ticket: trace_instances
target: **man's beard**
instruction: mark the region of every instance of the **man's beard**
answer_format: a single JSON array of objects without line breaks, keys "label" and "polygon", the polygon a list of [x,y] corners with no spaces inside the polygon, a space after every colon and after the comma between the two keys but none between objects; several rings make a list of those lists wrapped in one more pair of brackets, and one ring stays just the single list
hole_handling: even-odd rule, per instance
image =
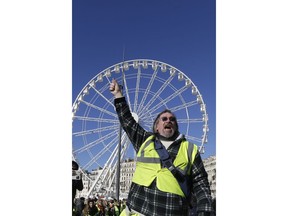
[{"label": "man's beard", "polygon": [[171,129],[171,132],[165,132],[165,131],[164,129],[163,135],[164,137],[168,138],[172,137],[175,133],[175,130],[173,129]]},{"label": "man's beard", "polygon": [[160,140],[172,141],[176,140],[176,139],[179,135],[179,131],[177,131],[173,130],[173,133],[169,133],[169,137],[167,133],[160,135],[158,132],[157,136],[158,136]]}]

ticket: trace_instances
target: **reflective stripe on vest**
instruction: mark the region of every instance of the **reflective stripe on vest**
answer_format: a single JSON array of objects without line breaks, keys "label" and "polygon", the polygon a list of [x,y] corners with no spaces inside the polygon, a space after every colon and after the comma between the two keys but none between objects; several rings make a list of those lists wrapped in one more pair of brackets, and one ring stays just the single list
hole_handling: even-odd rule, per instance
[{"label": "reflective stripe on vest", "polygon": [[[179,186],[178,182],[170,171],[166,168],[161,168],[160,158],[157,152],[154,147],[154,135],[148,137],[145,141],[141,146],[137,154],[136,169],[132,181],[137,184],[148,187],[156,178],[156,184],[158,189],[162,191],[171,193],[179,195],[184,197],[184,194]],[[173,163],[183,174],[190,174],[192,165],[197,151],[197,146],[187,141],[182,141],[175,159]]]}]

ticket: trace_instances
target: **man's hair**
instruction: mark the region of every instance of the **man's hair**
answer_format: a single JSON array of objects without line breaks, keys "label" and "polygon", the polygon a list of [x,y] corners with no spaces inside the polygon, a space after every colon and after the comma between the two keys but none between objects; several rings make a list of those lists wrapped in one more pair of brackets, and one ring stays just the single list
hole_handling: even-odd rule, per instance
[{"label": "man's hair", "polygon": [[156,126],[158,123],[161,115],[165,113],[169,113],[173,115],[175,118],[176,131],[178,131],[178,126],[177,119],[175,115],[171,110],[167,109],[164,110],[158,114],[154,121],[152,130],[153,130],[154,133],[157,133]]}]

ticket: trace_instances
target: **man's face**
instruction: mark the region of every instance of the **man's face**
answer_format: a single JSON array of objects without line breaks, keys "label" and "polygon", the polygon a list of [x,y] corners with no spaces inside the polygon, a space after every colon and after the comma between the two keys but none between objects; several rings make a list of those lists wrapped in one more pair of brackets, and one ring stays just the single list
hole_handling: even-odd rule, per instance
[{"label": "man's face", "polygon": [[169,138],[173,136],[176,130],[176,119],[174,115],[168,112],[166,113],[164,113],[160,116],[158,121],[156,125],[156,129],[160,135],[165,136],[163,137]]}]

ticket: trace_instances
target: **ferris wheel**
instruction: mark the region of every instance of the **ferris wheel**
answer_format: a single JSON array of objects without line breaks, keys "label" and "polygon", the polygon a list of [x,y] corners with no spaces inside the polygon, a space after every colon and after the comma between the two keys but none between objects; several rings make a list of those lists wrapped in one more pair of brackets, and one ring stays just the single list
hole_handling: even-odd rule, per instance
[{"label": "ferris wheel", "polygon": [[[146,130],[151,131],[153,122],[158,113],[165,109],[169,109],[176,115],[180,133],[184,134],[187,140],[199,146],[200,153],[204,153],[204,146],[208,141],[207,134],[209,130],[208,125],[208,115],[206,111],[206,105],[199,90],[189,77],[185,75],[182,71],[166,63],[154,60],[144,59],[134,59],[115,64],[101,71],[86,84],[78,95],[73,104],[72,109],[72,159],[76,160],[84,174],[89,179],[93,182],[92,190],[101,190],[105,184],[106,192],[113,186],[113,182],[115,182],[118,157],[119,156],[121,161],[129,158],[134,159],[136,154],[125,132],[121,132],[119,121],[114,106],[114,98],[109,89],[109,85],[114,78],[123,86],[123,92],[135,120]],[[101,169],[97,176],[92,178],[87,173],[97,169]],[[121,143],[121,153],[118,154],[118,144]]]}]

